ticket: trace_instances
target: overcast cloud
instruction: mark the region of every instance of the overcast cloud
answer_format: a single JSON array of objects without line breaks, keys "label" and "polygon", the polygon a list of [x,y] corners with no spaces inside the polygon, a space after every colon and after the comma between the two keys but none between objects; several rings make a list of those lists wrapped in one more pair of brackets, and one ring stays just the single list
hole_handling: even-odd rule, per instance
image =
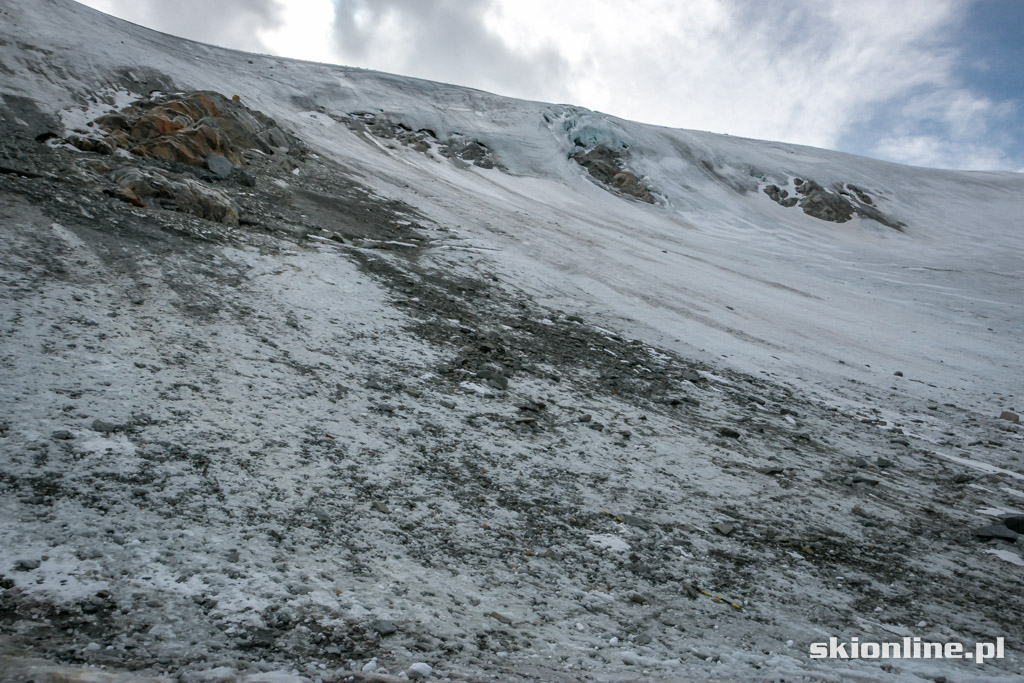
[{"label": "overcast cloud", "polygon": [[262,32],[281,26],[284,21],[285,3],[273,0],[115,0],[85,0],[85,4],[135,23],[164,32],[202,42],[254,52],[267,52],[267,47],[259,37]]},{"label": "overcast cloud", "polygon": [[235,0],[215,2],[142,0],[91,0],[88,4],[160,30],[226,46],[351,65],[480,88],[511,96],[575,104],[645,122],[832,148],[913,164],[961,168],[1023,170],[1019,102],[973,89],[965,75],[964,24],[973,3],[962,0],[791,0],[767,3],[754,0],[588,0]]}]

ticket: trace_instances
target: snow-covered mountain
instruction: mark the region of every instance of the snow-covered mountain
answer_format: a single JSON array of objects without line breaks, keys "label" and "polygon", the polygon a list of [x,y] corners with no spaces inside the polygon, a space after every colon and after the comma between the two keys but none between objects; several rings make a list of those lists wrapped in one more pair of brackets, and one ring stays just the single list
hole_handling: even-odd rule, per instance
[{"label": "snow-covered mountain", "polygon": [[[475,680],[899,679],[1011,679],[1022,666],[1021,553],[1005,540],[975,538],[974,529],[1024,510],[1020,406],[1024,175],[912,168],[825,150],[638,124],[576,107],[523,101],[445,84],[220,49],[145,30],[65,0],[0,0],[0,280],[3,286],[0,391],[0,646],[9,676],[96,676],[81,666],[106,666],[113,676],[177,676],[185,680],[387,680],[387,673]],[[968,643],[1006,636],[1007,658],[984,664],[913,660],[811,661],[807,646],[834,636],[884,641],[907,635]]]}]

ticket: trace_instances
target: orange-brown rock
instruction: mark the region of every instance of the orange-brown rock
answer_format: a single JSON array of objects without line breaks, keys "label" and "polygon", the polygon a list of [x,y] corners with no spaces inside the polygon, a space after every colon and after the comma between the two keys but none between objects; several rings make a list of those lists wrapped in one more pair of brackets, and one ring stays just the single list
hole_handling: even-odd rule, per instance
[{"label": "orange-brown rock", "polygon": [[258,150],[266,154],[295,149],[300,145],[296,139],[278,127],[272,119],[243,105],[239,99],[229,99],[217,92],[197,92],[188,94],[164,95],[138,101],[120,112],[105,115],[92,122],[101,135],[73,135],[67,141],[84,150],[109,154],[119,147],[135,154],[201,167],[208,155],[215,154],[225,157],[238,167],[244,164],[244,151]]}]

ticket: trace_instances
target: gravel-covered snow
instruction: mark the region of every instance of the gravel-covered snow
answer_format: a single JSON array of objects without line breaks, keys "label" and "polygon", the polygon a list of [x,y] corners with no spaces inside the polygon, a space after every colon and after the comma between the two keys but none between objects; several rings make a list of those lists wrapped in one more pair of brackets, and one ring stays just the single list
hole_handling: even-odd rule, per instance
[{"label": "gravel-covered snow", "polygon": [[[569,106],[527,102],[398,76],[227,51],[151,32],[63,0],[2,0],[0,30],[0,241],[0,679],[101,681],[165,677],[188,681],[450,680],[1015,680],[1022,668],[1024,605],[1017,545],[974,538],[971,530],[1024,509],[1024,441],[1018,424],[997,416],[1020,409],[1024,176],[915,169],[822,150],[635,124]],[[238,228],[112,200],[77,172],[93,155],[33,140],[40,132],[63,134],[152,91],[217,90],[273,117],[311,152],[293,171],[260,165],[255,187],[219,182],[251,221]],[[990,662],[810,660],[807,645],[830,637],[893,640],[911,635],[968,644],[1006,636],[1007,658]],[[902,230],[862,217],[834,224],[773,202],[762,190],[769,183],[795,193],[795,178],[862,189]],[[651,206],[610,191],[571,159],[575,140],[620,148],[657,199]],[[484,169],[440,149],[446,139],[478,141],[500,165]],[[423,152],[358,122],[376,114],[426,139]]]}]

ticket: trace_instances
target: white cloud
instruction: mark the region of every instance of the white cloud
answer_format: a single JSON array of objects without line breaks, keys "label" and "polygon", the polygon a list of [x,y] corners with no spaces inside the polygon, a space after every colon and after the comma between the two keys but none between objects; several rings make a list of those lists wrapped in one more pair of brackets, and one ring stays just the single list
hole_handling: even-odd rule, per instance
[{"label": "white cloud", "polygon": [[83,4],[141,25],[181,37],[225,47],[256,52],[266,52],[267,48],[259,35],[264,31],[277,29],[283,25],[286,7],[294,4],[294,0],[178,0],[171,2],[160,0],[79,0]]},{"label": "white cloud", "polygon": [[584,5],[553,0],[497,0],[489,24],[513,45],[554,46],[572,65],[563,84],[568,99],[624,117],[668,125],[825,146],[835,145],[850,121],[862,116],[874,105],[921,86],[945,83],[952,65],[951,55],[935,45],[936,30],[956,17],[957,5],[948,1],[858,2],[795,0],[784,3],[728,2],[724,0],[692,0],[688,2],[592,0]]},{"label": "white cloud", "polygon": [[937,168],[955,168],[965,170],[1004,170],[1020,172],[1024,171],[1008,157],[1000,147],[981,143],[956,141],[932,135],[907,135],[900,137],[889,137],[878,141],[873,150],[875,156],[912,165]]},{"label": "white cloud", "polygon": [[213,3],[202,0],[90,0],[86,3],[160,30],[231,47],[363,67],[485,89],[511,96],[581,105],[634,120],[826,147],[838,147],[910,163],[974,168],[996,162],[1003,169],[1021,165],[1002,154],[1000,135],[1015,112],[1010,104],[983,97],[958,81],[961,56],[955,48],[958,28],[970,5],[962,0],[790,0],[766,3],[755,0],[588,0],[223,0]]}]

